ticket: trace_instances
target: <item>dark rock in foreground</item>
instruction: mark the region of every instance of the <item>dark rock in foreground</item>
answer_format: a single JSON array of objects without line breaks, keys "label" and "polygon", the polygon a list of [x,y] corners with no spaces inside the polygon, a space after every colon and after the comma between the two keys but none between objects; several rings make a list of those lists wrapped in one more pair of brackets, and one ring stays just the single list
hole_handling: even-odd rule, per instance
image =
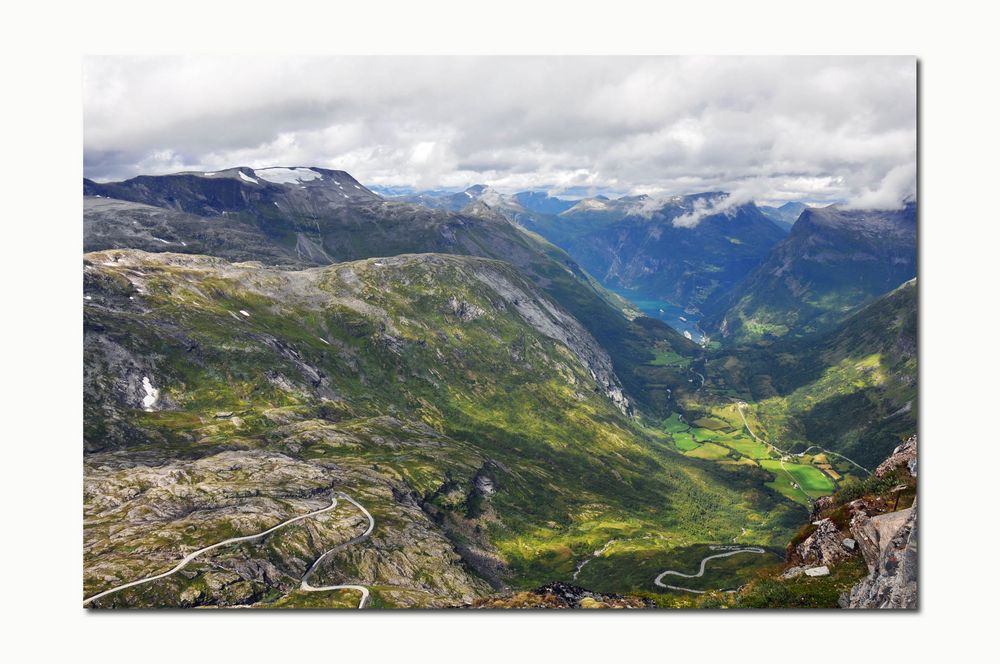
[{"label": "dark rock in foreground", "polygon": [[500,597],[489,598],[476,601],[471,607],[479,609],[596,609],[600,608],[623,609],[635,609],[654,608],[655,606],[650,600],[638,597],[613,594],[602,594],[562,582],[553,582],[530,591],[523,591]]}]

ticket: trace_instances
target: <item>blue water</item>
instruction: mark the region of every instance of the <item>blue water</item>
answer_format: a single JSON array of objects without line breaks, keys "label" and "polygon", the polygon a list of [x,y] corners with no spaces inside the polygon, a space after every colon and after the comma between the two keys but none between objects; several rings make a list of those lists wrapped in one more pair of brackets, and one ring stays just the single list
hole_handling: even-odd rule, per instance
[{"label": "blue water", "polygon": [[707,343],[707,339],[698,325],[700,315],[687,313],[684,309],[666,301],[651,299],[643,299],[628,291],[615,289],[609,289],[628,300],[649,317],[663,321],[682,334],[687,332],[693,341],[700,344]]}]

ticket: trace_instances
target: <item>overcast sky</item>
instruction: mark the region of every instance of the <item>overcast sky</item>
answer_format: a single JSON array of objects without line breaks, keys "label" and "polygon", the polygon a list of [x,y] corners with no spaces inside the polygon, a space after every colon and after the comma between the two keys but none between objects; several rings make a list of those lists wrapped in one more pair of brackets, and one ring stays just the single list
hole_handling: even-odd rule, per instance
[{"label": "overcast sky", "polygon": [[505,192],[532,189],[671,195],[719,189],[759,201],[845,202],[856,207],[892,207],[914,193],[916,169],[916,63],[913,58],[703,57],[655,58],[201,57],[87,58],[84,64],[84,168],[86,177],[102,180],[189,170],[215,170],[234,166],[311,165],[347,170],[365,184],[436,188],[488,183]]}]

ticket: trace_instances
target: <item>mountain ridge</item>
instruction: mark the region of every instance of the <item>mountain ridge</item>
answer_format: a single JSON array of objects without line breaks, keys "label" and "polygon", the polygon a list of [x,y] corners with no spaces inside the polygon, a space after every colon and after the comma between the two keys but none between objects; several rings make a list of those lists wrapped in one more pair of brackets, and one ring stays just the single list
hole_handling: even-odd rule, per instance
[{"label": "mountain ridge", "polygon": [[910,203],[901,210],[845,210],[835,206],[804,209],[787,238],[775,247],[759,266],[742,281],[711,303],[704,325],[738,341],[757,339],[767,336],[800,335],[828,328],[856,308],[894,289],[917,274],[917,223],[916,206]]},{"label": "mountain ridge", "polygon": [[[566,253],[540,237],[523,230],[479,200],[477,214],[431,210],[415,204],[390,201],[354,187],[343,172],[315,169],[317,175],[304,183],[248,183],[239,176],[246,170],[228,169],[224,178],[200,175],[145,176],[120,183],[85,183],[85,191],[92,195],[113,196],[199,216],[245,230],[257,246],[270,246],[260,259],[296,267],[410,253],[443,253],[489,257],[510,262],[543,288],[583,324],[602,346],[629,348],[613,354],[615,374],[630,402],[643,401],[646,392],[645,373],[638,368],[652,357],[648,337],[683,352],[693,352],[695,346],[665,324],[638,326],[625,317],[626,303],[603,288]],[[189,246],[159,242],[150,230],[141,245],[147,250],[188,252],[199,247],[217,255],[247,260],[247,247],[233,247],[215,236]],[[107,233],[97,240],[94,229],[108,228],[87,220],[93,214],[94,203],[85,206],[85,246],[90,249],[124,248],[136,240],[134,232]],[[155,230],[160,240],[187,242],[180,230]],[[161,215],[159,221],[168,224],[189,223],[192,219]],[[662,409],[666,405],[646,403],[647,407]],[[357,192],[345,197],[344,188]]]}]

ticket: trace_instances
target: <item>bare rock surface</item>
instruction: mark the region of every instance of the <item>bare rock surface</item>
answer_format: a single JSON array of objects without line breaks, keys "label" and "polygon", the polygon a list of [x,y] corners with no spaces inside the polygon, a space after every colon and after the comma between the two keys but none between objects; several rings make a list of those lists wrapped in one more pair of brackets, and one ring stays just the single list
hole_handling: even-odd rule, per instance
[{"label": "bare rock surface", "polygon": [[876,468],[875,473],[876,477],[883,477],[898,468],[904,467],[909,474],[916,478],[917,436],[913,436],[894,449],[892,454]]},{"label": "bare rock surface", "polygon": [[[871,608],[914,609],[918,608],[917,510],[913,508],[892,514],[899,515],[905,512],[905,519],[895,532],[885,537],[883,546],[868,577],[853,587],[850,593],[841,598],[841,605],[847,608]],[[899,522],[898,518],[891,520],[883,520],[880,528],[872,526],[881,532],[888,532],[888,528]]]},{"label": "bare rock surface", "polygon": [[816,566],[833,564],[849,555],[849,551],[843,546],[844,534],[840,532],[835,523],[827,517],[817,522],[817,529],[795,548],[795,558],[805,565]]}]

